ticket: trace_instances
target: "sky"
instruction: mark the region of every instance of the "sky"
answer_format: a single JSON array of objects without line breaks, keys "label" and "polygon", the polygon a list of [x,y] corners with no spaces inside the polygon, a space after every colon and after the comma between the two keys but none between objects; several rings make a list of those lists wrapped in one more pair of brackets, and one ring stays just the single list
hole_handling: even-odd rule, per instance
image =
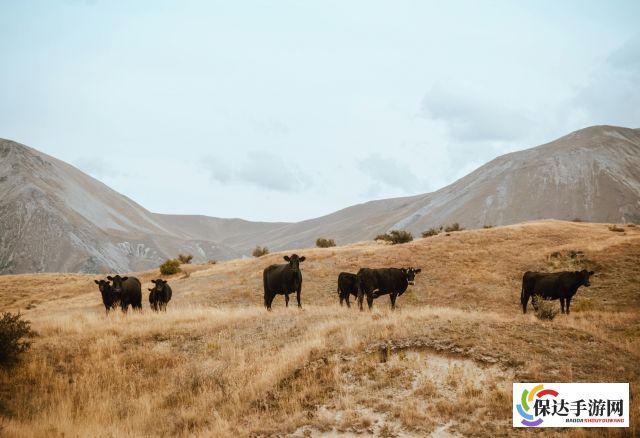
[{"label": "sky", "polygon": [[542,144],[586,126],[604,124],[640,128],[640,11],[639,1],[278,1],[20,1],[0,0],[0,137],[14,140],[66,161],[155,212],[232,217],[263,221],[297,221],[320,216],[368,200],[419,194],[438,190],[501,154]]}]

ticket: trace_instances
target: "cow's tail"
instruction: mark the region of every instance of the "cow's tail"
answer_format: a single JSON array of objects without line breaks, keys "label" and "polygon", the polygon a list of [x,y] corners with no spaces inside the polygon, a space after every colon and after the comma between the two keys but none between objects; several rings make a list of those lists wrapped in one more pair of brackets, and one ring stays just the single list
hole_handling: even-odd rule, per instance
[{"label": "cow's tail", "polygon": [[268,308],[269,306],[269,297],[267,285],[267,276],[266,272],[267,271],[263,272],[263,277],[264,297],[264,306]]},{"label": "cow's tail", "polygon": [[526,313],[527,304],[529,299],[529,297],[525,290],[525,284],[526,272],[523,277],[522,283],[521,294],[521,303],[523,311],[523,313]]}]

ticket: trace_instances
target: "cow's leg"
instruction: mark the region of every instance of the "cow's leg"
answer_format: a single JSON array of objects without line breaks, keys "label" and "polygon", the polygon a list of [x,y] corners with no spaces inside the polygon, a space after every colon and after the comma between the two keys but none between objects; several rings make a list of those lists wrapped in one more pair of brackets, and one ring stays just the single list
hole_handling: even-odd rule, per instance
[{"label": "cow's leg", "polygon": [[339,296],[340,304],[341,308],[343,306],[343,302],[345,299],[342,293],[340,292],[339,291]]},{"label": "cow's leg", "polygon": [[275,293],[271,293],[268,298],[268,303],[267,307],[269,311],[270,311],[272,307],[272,303],[276,295]]},{"label": "cow's leg", "polygon": [[564,298],[560,298],[561,309],[561,313],[564,314],[565,312],[565,300]]},{"label": "cow's leg", "polygon": [[523,314],[526,314],[528,302],[529,300],[529,294],[523,292],[522,296],[521,297],[521,301],[523,312]]},{"label": "cow's leg", "polygon": [[372,308],[373,303],[374,299],[373,293],[367,293],[367,299],[368,309],[371,310]]},{"label": "cow's leg", "polygon": [[569,315],[569,306],[570,308],[571,297],[568,297],[566,300],[566,314]]},{"label": "cow's leg", "polygon": [[390,293],[391,308],[394,309],[396,308],[395,303],[396,303],[396,299],[398,295],[396,293],[392,293],[391,295]]},{"label": "cow's leg", "polygon": [[350,308],[350,293],[346,294],[345,300],[348,308]]},{"label": "cow's leg", "polygon": [[358,298],[357,298],[359,310],[362,311],[363,309],[364,290],[363,289],[359,289],[358,292]]},{"label": "cow's leg", "polygon": [[302,308],[301,301],[301,289],[298,289],[296,292],[296,296],[297,300],[298,308]]},{"label": "cow's leg", "polygon": [[288,307],[289,301],[289,295],[287,292],[285,295],[285,307]]}]

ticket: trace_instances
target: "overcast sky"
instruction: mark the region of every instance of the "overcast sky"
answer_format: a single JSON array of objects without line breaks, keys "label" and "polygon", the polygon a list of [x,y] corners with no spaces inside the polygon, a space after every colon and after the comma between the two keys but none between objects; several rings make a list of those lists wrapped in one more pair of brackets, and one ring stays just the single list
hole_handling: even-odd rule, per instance
[{"label": "overcast sky", "polygon": [[548,142],[573,130],[600,123],[640,128],[640,1],[383,1],[88,1],[0,1],[0,137],[21,142],[74,165],[155,212],[195,214],[273,221],[295,221],[321,215],[367,200],[424,193],[441,188],[498,155]]}]

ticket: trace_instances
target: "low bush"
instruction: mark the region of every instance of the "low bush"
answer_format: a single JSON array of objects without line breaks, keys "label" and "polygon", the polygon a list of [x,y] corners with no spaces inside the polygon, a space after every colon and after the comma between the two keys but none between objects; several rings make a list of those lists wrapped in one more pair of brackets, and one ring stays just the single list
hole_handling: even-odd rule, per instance
[{"label": "low bush", "polygon": [[533,304],[535,311],[535,315],[538,319],[543,320],[553,320],[558,313],[558,306],[552,301],[542,299],[538,296],[533,296]]},{"label": "low bush", "polygon": [[374,240],[381,240],[390,242],[393,244],[400,244],[409,242],[413,240],[413,236],[410,232],[402,230],[392,230],[387,233],[379,235]]},{"label": "low bush", "polygon": [[318,238],[316,241],[316,247],[322,248],[335,247],[336,245],[334,240],[332,239]]},{"label": "low bush", "polygon": [[267,247],[265,246],[266,247],[255,246],[257,247],[253,250],[252,255],[255,257],[261,257],[270,253]]},{"label": "low bush", "polygon": [[159,268],[162,275],[171,275],[181,271],[180,264],[182,263],[177,259],[168,259],[162,264],[161,264]]},{"label": "low bush", "polygon": [[447,232],[453,232],[465,230],[459,225],[460,224],[456,222],[454,223],[449,225],[444,228],[444,231]]},{"label": "low bush", "polygon": [[21,355],[29,349],[32,343],[24,339],[34,335],[30,327],[30,322],[22,319],[22,315],[5,312],[0,320],[0,367],[8,368],[19,362]]},{"label": "low bush", "polygon": [[624,232],[624,229],[620,227],[616,226],[618,225],[613,224],[608,226],[608,229],[613,232]]},{"label": "low bush", "polygon": [[179,254],[177,258],[177,260],[179,260],[181,264],[190,264],[193,258],[194,257],[190,254],[185,255],[181,254]]},{"label": "low bush", "polygon": [[429,229],[428,230],[421,233],[423,238],[429,237],[437,235],[442,231],[443,227],[437,228],[434,227]]}]

